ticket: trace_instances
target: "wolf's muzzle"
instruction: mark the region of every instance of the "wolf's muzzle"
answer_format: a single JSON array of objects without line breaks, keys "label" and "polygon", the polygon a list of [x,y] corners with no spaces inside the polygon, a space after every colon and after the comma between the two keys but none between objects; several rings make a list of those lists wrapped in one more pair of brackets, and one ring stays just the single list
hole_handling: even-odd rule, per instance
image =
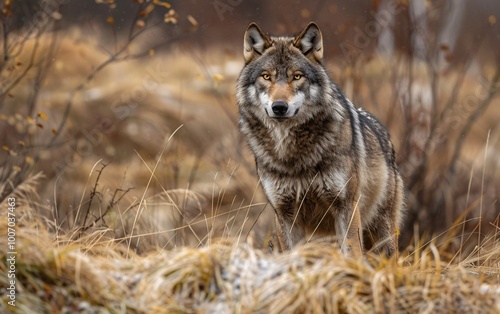
[{"label": "wolf's muzzle", "polygon": [[272,104],[271,108],[273,112],[277,117],[281,117],[285,116],[288,110],[288,105],[286,102],[282,101],[276,101]]}]

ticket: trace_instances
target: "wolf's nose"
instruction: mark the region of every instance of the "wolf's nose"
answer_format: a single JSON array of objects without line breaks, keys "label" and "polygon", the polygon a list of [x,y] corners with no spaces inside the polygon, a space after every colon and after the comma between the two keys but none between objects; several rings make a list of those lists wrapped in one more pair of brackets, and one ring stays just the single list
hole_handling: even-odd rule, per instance
[{"label": "wolf's nose", "polygon": [[285,115],[288,109],[288,105],[286,102],[282,101],[277,101],[272,103],[272,110],[277,116],[281,116]]}]

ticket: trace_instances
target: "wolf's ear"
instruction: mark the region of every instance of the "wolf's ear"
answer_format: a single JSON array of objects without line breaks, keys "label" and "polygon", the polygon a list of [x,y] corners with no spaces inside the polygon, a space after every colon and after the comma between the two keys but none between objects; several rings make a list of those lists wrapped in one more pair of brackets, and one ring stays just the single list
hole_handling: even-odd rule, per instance
[{"label": "wolf's ear", "polygon": [[294,46],[301,50],[304,55],[310,59],[317,62],[321,62],[323,55],[323,46],[322,35],[320,30],[316,23],[312,22],[293,40]]},{"label": "wolf's ear", "polygon": [[245,33],[244,38],[244,58],[247,63],[264,52],[264,50],[271,46],[271,40],[255,23],[251,23],[248,27]]}]

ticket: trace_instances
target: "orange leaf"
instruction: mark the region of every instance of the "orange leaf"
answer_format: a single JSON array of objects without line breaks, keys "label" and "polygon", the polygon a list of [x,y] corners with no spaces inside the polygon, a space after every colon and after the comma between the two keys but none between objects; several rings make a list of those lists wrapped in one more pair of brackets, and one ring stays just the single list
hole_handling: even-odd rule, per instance
[{"label": "orange leaf", "polygon": [[28,156],[26,156],[25,159],[26,163],[30,165],[33,165],[34,163],[34,159],[32,157]]},{"label": "orange leaf", "polygon": [[304,18],[308,18],[310,17],[311,13],[308,9],[304,8],[300,11],[301,16]]},{"label": "orange leaf", "polygon": [[106,21],[108,24],[113,25],[115,24],[115,20],[114,17],[111,16],[107,18]]},{"label": "orange leaf", "polygon": [[39,111],[41,112],[38,112],[38,117],[42,118],[43,120],[47,121],[48,119],[47,115],[43,112]]},{"label": "orange leaf", "polygon": [[155,5],[162,6],[168,9],[172,6],[169,3],[160,1],[158,0],[154,0],[153,2]]},{"label": "orange leaf", "polygon": [[155,6],[154,4],[149,4],[144,10],[139,13],[139,16],[144,17],[148,16],[148,15],[154,10]]},{"label": "orange leaf", "polygon": [[442,44],[438,47],[440,47],[440,50],[446,51],[449,50],[449,46],[446,44]]},{"label": "orange leaf", "polygon": [[496,17],[494,15],[490,15],[488,18],[488,21],[491,27],[492,26],[496,23]]},{"label": "orange leaf", "polygon": [[220,74],[214,74],[213,77],[214,80],[218,81],[222,81],[224,78],[224,76]]}]

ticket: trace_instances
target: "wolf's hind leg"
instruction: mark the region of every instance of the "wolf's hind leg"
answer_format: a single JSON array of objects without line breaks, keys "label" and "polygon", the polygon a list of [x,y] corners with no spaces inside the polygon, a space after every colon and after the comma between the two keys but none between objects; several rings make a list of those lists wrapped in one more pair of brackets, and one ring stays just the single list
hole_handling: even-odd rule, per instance
[{"label": "wolf's hind leg", "polygon": [[374,245],[372,249],[375,253],[379,254],[380,253],[384,253],[388,257],[392,256],[395,252],[397,248],[397,239],[396,228],[394,222],[388,219],[380,222],[380,225],[376,229],[376,235],[377,241]]},{"label": "wolf's hind leg", "polygon": [[358,208],[355,208],[353,205],[352,210],[341,210],[338,214],[335,220],[335,224],[336,234],[341,247],[343,253],[348,256],[361,257],[363,256],[363,238],[361,220],[361,216]]},{"label": "wolf's hind leg", "polygon": [[399,230],[402,218],[404,206],[404,195],[402,181],[398,174],[396,172],[394,177],[395,182],[394,186],[395,192],[389,212],[382,226],[378,229],[378,233],[379,241],[383,241],[382,247],[382,251],[389,257],[393,255],[398,249],[398,242]]}]

